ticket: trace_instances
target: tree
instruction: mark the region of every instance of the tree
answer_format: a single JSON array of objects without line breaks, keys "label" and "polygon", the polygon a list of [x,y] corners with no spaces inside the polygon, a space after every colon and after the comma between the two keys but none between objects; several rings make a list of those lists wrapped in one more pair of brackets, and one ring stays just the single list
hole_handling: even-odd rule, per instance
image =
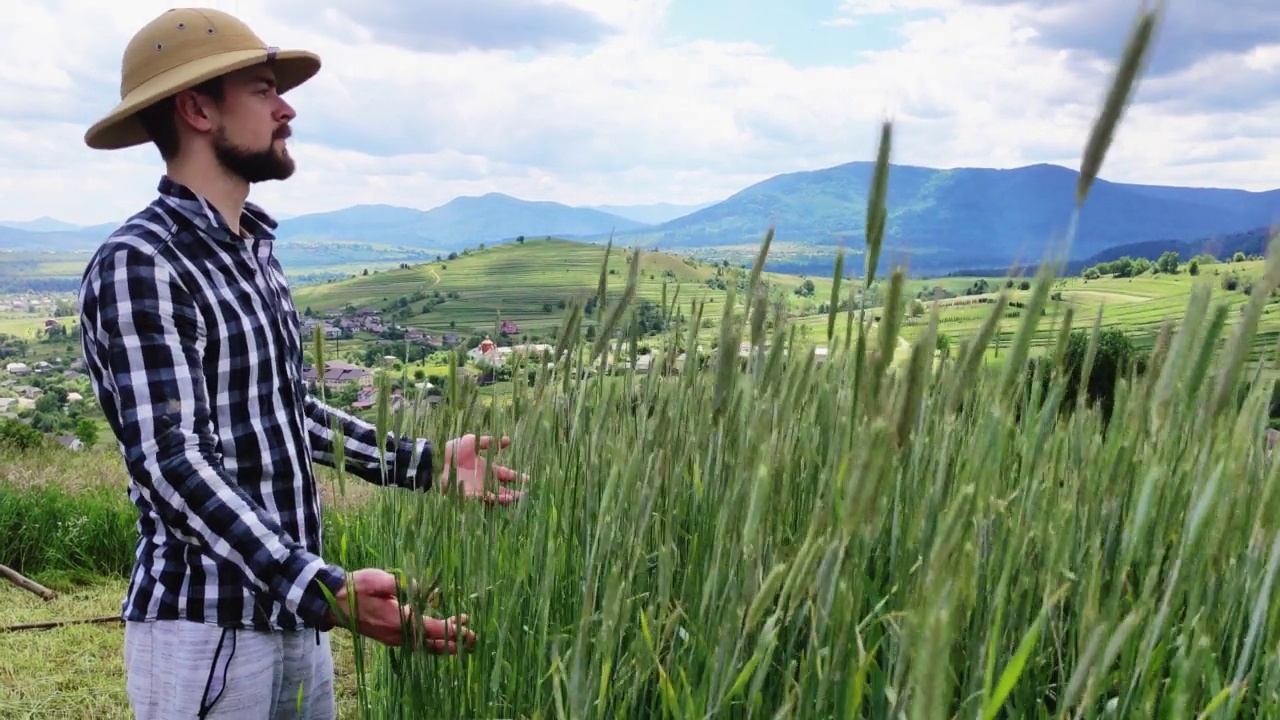
[{"label": "tree", "polygon": [[1194,258],[1189,261],[1187,266],[1188,274],[1192,276],[1198,276],[1200,264],[1198,258]]},{"label": "tree", "polygon": [[37,413],[55,414],[61,412],[65,395],[65,391],[61,392],[62,398],[59,397],[59,393],[52,391],[46,391],[36,400],[35,409]]},{"label": "tree", "polygon": [[1178,253],[1173,251],[1167,251],[1162,253],[1156,262],[1156,266],[1160,272],[1168,274],[1177,274],[1179,263],[1180,258]]},{"label": "tree", "polygon": [[98,425],[87,418],[82,418],[75,424],[73,433],[84,445],[86,448],[93,447],[97,442],[99,431]]},{"label": "tree", "polygon": [[525,242],[525,238],[523,235],[519,235],[516,240],[517,243],[522,244]]},{"label": "tree", "polygon": [[[1077,398],[1082,390],[1087,394],[1087,400],[1101,409],[1104,425],[1109,422],[1113,410],[1116,388],[1120,380],[1128,377],[1131,372],[1141,375],[1146,371],[1149,359],[1120,328],[1111,327],[1100,330],[1097,350],[1088,380],[1082,379],[1084,360],[1089,346],[1089,332],[1082,330],[1073,331],[1069,337],[1063,359],[1063,366],[1068,375],[1066,392],[1062,401],[1062,411],[1067,412],[1074,408]],[[1046,362],[1048,358],[1036,358],[1028,364],[1029,372],[1033,374],[1038,366]],[[1042,372],[1042,398],[1048,389],[1049,372]]]},{"label": "tree", "polygon": [[1237,251],[1233,256],[1232,262],[1234,263],[1245,262],[1246,258],[1245,254],[1241,251]]},{"label": "tree", "polygon": [[21,451],[27,451],[39,448],[44,442],[44,437],[38,430],[18,420],[9,418],[0,420],[0,447],[5,447]]}]

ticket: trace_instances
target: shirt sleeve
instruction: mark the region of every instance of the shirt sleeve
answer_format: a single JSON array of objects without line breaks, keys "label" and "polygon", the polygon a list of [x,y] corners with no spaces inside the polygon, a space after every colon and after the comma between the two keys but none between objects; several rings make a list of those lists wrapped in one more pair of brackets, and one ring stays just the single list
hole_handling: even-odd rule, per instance
[{"label": "shirt sleeve", "polygon": [[123,247],[104,251],[99,262],[88,270],[81,303],[86,343],[104,368],[102,389],[116,396],[118,427],[128,470],[171,533],[241,570],[248,586],[277,598],[291,613],[326,628],[329,605],[319,585],[336,594],[346,579],[342,569],[323,560],[287,535],[278,523],[228,476],[220,461],[206,393],[202,357],[205,335],[193,298],[163,262],[146,250]]},{"label": "shirt sleeve", "polygon": [[380,445],[377,441],[377,429],[373,424],[323,403],[309,392],[303,402],[312,460],[328,467],[337,468],[338,438],[342,438],[343,469],[371,483],[417,490],[428,490],[432,485],[432,449],[428,440],[405,437],[397,438],[389,432]]}]

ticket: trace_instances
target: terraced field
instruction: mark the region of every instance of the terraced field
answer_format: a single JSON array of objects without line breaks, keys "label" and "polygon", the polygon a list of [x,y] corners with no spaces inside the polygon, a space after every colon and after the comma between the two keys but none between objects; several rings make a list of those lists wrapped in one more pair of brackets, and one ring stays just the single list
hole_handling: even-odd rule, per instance
[{"label": "terraced field", "polygon": [[[393,311],[400,297],[412,298],[416,293],[444,294],[444,302],[422,314],[423,301],[411,303],[412,314],[401,323],[430,332],[490,332],[498,317],[516,322],[524,333],[535,333],[557,327],[568,304],[575,299],[586,300],[596,294],[605,246],[551,239],[496,246],[451,260],[376,273],[347,280],[299,288],[293,292],[298,308],[320,312],[349,305]],[[642,253],[637,299],[661,303],[665,282],[668,302],[673,299],[679,284],[679,303],[687,314],[691,300],[706,300],[705,318],[718,321],[727,292],[706,282],[717,279],[717,266],[661,253]],[[787,297],[793,315],[816,313],[820,304],[829,301],[831,278],[812,278],[815,290],[811,297],[801,297],[792,292],[806,280],[800,276],[766,273],[766,279]],[[609,263],[611,293],[620,293],[629,272],[628,250],[614,247]],[[723,280],[732,282],[729,268],[724,270]]]},{"label": "terraced field", "polygon": [[[1033,341],[1033,352],[1041,350],[1052,341],[1053,330],[1068,307],[1072,308],[1074,329],[1089,329],[1101,309],[1103,327],[1119,327],[1130,335],[1138,345],[1151,348],[1164,321],[1180,322],[1193,289],[1198,283],[1211,285],[1213,305],[1226,304],[1230,309],[1227,322],[1232,327],[1239,319],[1239,309],[1250,300],[1244,289],[1249,281],[1260,277],[1263,271],[1263,261],[1203,265],[1199,276],[1189,276],[1183,268],[1179,274],[1087,280],[1077,277],[1059,279],[1055,287],[1056,298],[1048,303],[1044,319]],[[975,335],[990,313],[998,291],[984,294],[939,300],[940,317],[939,332],[957,340]],[[1249,360],[1253,362],[1274,357],[1280,335],[1280,299],[1273,298],[1263,313]],[[999,326],[998,339],[992,343],[989,356],[997,361],[1022,322],[1022,309],[1013,304],[1029,300],[1030,291],[1010,290],[1011,304]],[[914,340],[927,326],[931,303],[925,303],[926,313],[918,318],[905,317],[900,334],[908,340]],[[806,318],[800,321],[810,327],[809,336],[825,342],[826,318]],[[1225,290],[1221,281],[1231,274],[1239,280],[1236,290]],[[845,318],[842,312],[836,322],[837,336],[841,336]]]}]

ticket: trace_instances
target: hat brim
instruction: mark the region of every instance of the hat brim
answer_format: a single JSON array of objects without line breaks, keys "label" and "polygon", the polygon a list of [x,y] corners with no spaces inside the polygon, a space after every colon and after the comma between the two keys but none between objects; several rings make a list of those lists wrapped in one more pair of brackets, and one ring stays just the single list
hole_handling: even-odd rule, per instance
[{"label": "hat brim", "polygon": [[[112,111],[89,128],[84,137],[85,142],[90,148],[105,150],[123,149],[151,141],[137,118],[137,112],[169,96],[221,75],[269,61],[268,51],[263,49],[233,51],[202,58],[162,73],[144,83],[127,95]],[[283,94],[302,84],[317,74],[321,65],[320,58],[314,53],[302,50],[280,50],[270,62],[275,73],[278,93]]]}]

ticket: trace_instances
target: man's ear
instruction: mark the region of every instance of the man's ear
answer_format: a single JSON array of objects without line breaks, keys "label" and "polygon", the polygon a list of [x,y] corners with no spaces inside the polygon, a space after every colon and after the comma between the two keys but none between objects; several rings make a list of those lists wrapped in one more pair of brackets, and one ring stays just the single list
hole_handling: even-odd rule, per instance
[{"label": "man's ear", "polygon": [[216,111],[212,99],[191,91],[184,91],[175,95],[175,108],[179,122],[184,123],[197,132],[209,132],[214,128],[213,115]]}]

